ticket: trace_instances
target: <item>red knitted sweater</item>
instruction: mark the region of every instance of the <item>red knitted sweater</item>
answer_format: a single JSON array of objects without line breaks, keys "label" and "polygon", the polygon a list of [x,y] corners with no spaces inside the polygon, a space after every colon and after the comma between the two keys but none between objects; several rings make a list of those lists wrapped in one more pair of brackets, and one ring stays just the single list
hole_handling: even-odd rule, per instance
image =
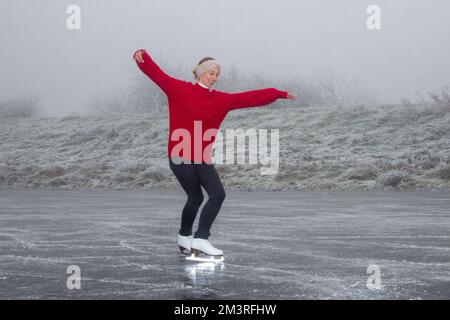
[{"label": "red knitted sweater", "polygon": [[[159,67],[145,51],[143,57],[144,63],[137,62],[138,68],[162,89],[168,98],[169,116],[169,134],[168,157],[181,157],[186,160],[197,162],[210,162],[212,144],[220,125],[228,112],[235,109],[242,108],[262,106],[275,102],[279,98],[287,99],[288,92],[271,88],[235,93],[228,93],[215,90],[210,90],[196,84],[174,78],[164,72]],[[191,141],[185,141],[187,134]]]}]

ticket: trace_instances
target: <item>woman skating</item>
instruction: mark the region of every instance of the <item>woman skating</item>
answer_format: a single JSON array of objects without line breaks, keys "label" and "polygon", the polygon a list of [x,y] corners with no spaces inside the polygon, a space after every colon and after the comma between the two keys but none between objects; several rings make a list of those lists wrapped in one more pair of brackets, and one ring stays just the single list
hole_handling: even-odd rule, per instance
[{"label": "woman skating", "polygon": [[[212,245],[208,240],[210,233],[210,229],[218,213],[225,198],[225,192],[219,176],[214,166],[211,162],[211,141],[213,141],[221,123],[229,111],[240,108],[263,106],[274,102],[278,99],[288,99],[295,100],[295,96],[285,91],[271,88],[235,93],[227,93],[211,89],[217,81],[221,72],[220,64],[210,56],[200,61],[193,72],[196,84],[174,78],[162,71],[145,50],[141,49],[135,52],[133,57],[140,69],[163,90],[168,99],[169,113],[169,139],[168,148],[169,166],[187,195],[187,201],[182,211],[181,226],[178,236],[178,245],[181,251],[190,252],[196,255],[203,253],[212,256],[222,256],[223,252]],[[198,228],[193,236],[192,230],[193,224],[199,208],[204,199],[201,186],[205,189],[209,197],[201,212]],[[210,137],[209,141],[195,139],[195,134],[203,137],[204,133],[208,133]],[[189,142],[184,141],[187,135],[191,138]]]}]

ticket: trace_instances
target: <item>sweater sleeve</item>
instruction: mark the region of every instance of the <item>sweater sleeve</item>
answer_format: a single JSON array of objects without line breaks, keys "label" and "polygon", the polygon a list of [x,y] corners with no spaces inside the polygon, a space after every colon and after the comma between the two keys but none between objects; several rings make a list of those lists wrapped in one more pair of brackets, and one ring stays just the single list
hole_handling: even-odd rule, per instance
[{"label": "sweater sleeve", "polygon": [[264,106],[270,104],[274,102],[278,99],[287,99],[288,92],[279,90],[274,88],[268,88],[266,89],[254,90],[237,93],[224,93],[224,103],[226,111],[230,111],[235,109],[253,107]]},{"label": "sweater sleeve", "polygon": [[[168,95],[172,93],[176,87],[177,83],[182,81],[172,77],[164,72],[153,60],[147,52],[144,52],[142,56],[144,61],[142,63],[136,62],[141,71],[145,74]],[[132,55],[135,56],[138,50]]]}]

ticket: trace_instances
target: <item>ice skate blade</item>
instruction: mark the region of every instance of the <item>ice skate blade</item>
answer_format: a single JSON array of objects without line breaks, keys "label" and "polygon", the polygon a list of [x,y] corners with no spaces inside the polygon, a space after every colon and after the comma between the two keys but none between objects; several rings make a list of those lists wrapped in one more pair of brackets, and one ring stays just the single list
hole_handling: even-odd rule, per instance
[{"label": "ice skate blade", "polygon": [[180,246],[179,247],[180,253],[184,255],[191,255],[191,252],[185,248]]},{"label": "ice skate blade", "polygon": [[209,262],[216,263],[225,261],[223,256],[215,256],[201,257],[194,255],[196,254],[192,254],[184,259],[191,261],[205,262]]}]

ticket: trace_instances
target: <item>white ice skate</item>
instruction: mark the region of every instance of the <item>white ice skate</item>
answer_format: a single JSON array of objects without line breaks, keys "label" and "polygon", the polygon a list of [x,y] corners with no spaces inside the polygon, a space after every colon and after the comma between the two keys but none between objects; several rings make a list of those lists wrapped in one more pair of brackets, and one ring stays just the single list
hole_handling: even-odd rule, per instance
[{"label": "white ice skate", "polygon": [[188,255],[191,254],[191,245],[193,238],[193,236],[192,235],[188,236],[183,236],[179,234],[178,235],[178,240],[177,240],[179,248],[181,253],[184,254]]},{"label": "white ice skate", "polygon": [[185,258],[188,260],[204,262],[220,262],[224,260],[223,255],[223,251],[216,248],[212,246],[212,245],[208,240],[204,239],[194,238],[191,244],[191,255]]}]

